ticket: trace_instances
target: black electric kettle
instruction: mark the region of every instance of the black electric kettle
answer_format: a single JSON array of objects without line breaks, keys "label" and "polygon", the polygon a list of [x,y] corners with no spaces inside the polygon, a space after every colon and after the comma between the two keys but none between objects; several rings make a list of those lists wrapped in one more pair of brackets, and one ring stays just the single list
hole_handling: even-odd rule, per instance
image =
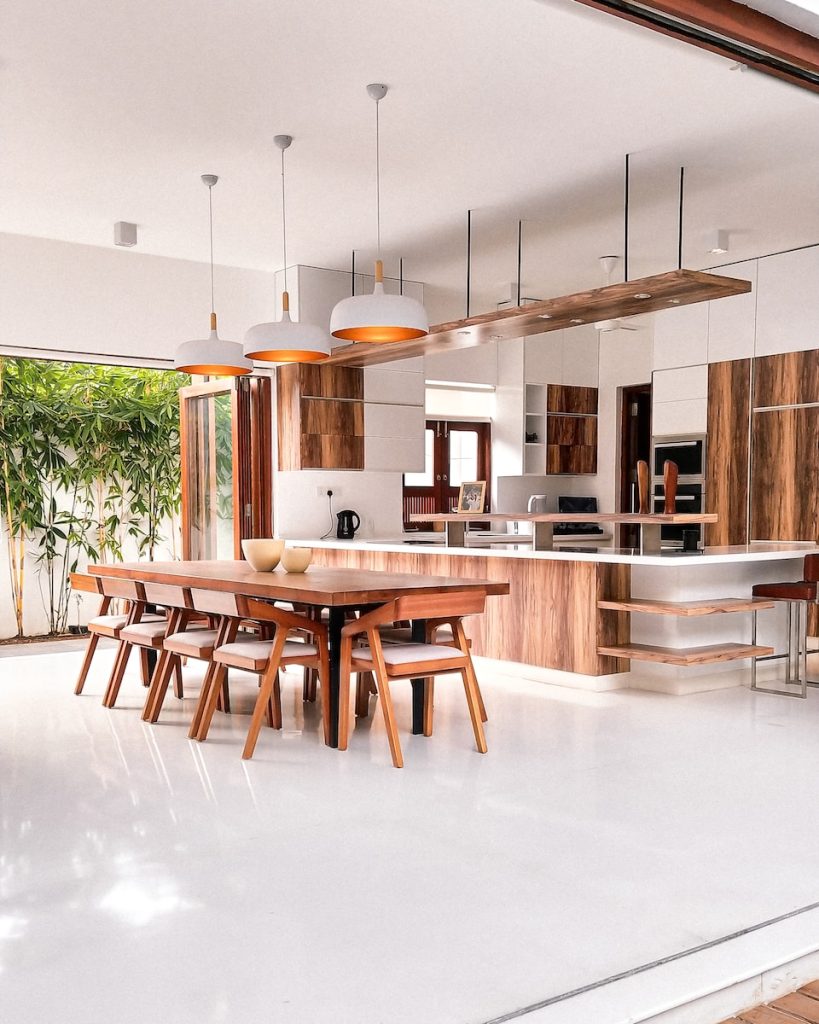
[{"label": "black electric kettle", "polygon": [[337,518],[338,522],[336,534],[339,539],[352,539],[360,526],[361,519],[356,512],[348,508],[337,513]]}]

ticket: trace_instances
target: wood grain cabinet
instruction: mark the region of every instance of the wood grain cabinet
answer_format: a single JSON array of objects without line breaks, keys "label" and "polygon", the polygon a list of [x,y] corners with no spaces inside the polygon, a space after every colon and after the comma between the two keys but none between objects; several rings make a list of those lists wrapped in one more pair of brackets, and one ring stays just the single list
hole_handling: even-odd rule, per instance
[{"label": "wood grain cabinet", "polygon": [[593,474],[597,472],[598,410],[598,388],[549,384],[546,393],[546,463],[545,470],[547,474]]},{"label": "wood grain cabinet", "polygon": [[281,471],[307,469],[335,469],[364,470],[364,426],[363,371],[358,368],[301,364],[280,366],[277,375],[277,404],[279,467]]}]

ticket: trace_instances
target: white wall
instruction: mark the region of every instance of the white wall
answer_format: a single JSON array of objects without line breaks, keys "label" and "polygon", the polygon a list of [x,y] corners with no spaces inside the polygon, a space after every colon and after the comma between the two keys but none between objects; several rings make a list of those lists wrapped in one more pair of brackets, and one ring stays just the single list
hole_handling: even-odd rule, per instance
[{"label": "white wall", "polygon": [[331,522],[326,489],[333,489],[333,513],[349,508],[356,511],[363,521],[356,539],[397,537],[402,532],[402,473],[342,472],[304,470],[280,472],[276,475],[275,504],[276,535],[286,539],[322,537],[331,527],[334,536],[337,522],[334,513]]},{"label": "white wall", "polygon": [[[209,268],[206,264],[142,254],[134,250],[99,247],[0,233],[0,347],[31,355],[35,349],[81,354],[108,354],[125,363],[131,358],[153,362],[171,360],[176,346],[187,339],[206,336],[209,328],[210,295]],[[215,287],[220,337],[240,341],[247,328],[258,321],[270,319],[275,310],[274,275],[258,271],[216,266]]]}]

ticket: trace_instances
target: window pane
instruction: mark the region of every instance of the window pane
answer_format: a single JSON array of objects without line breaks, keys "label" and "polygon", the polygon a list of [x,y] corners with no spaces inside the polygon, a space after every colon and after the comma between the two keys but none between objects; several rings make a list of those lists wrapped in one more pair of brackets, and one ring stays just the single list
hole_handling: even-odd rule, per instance
[{"label": "window pane", "polygon": [[478,436],[476,431],[450,430],[449,437],[450,462],[449,467],[449,485],[455,488],[465,481],[473,481],[478,479]]},{"label": "window pane", "polygon": [[434,482],[434,431],[430,429],[425,429],[425,468],[423,472],[409,473],[404,474],[404,485],[410,487],[432,487]]}]

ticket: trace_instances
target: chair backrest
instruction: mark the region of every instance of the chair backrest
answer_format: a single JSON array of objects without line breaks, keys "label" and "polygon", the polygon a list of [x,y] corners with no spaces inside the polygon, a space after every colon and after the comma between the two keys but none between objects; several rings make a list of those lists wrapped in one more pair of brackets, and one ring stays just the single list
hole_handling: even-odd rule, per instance
[{"label": "chair backrest", "polygon": [[803,579],[812,582],[819,582],[819,554],[809,554],[804,558]]},{"label": "chair backrest", "polygon": [[101,581],[102,593],[108,597],[125,599],[133,601],[144,601],[144,592],[142,583],[136,580],[124,579],[102,576]]},{"label": "chair backrest", "polygon": [[192,588],[189,593],[192,601],[192,607],[196,610],[206,614],[219,615],[234,617],[239,617],[240,613],[238,608],[236,595],[228,592]]},{"label": "chair backrest", "polygon": [[72,590],[77,591],[98,594],[102,593],[100,578],[86,574],[78,573],[70,573],[70,584]]},{"label": "chair backrest", "polygon": [[186,588],[174,585],[145,582],[144,587],[145,599],[147,603],[168,608],[191,608],[191,603],[189,593]]},{"label": "chair backrest", "polygon": [[431,619],[463,616],[482,613],[485,607],[486,593],[480,590],[466,590],[423,595],[406,595],[397,600],[394,607],[396,620],[417,619]]}]

